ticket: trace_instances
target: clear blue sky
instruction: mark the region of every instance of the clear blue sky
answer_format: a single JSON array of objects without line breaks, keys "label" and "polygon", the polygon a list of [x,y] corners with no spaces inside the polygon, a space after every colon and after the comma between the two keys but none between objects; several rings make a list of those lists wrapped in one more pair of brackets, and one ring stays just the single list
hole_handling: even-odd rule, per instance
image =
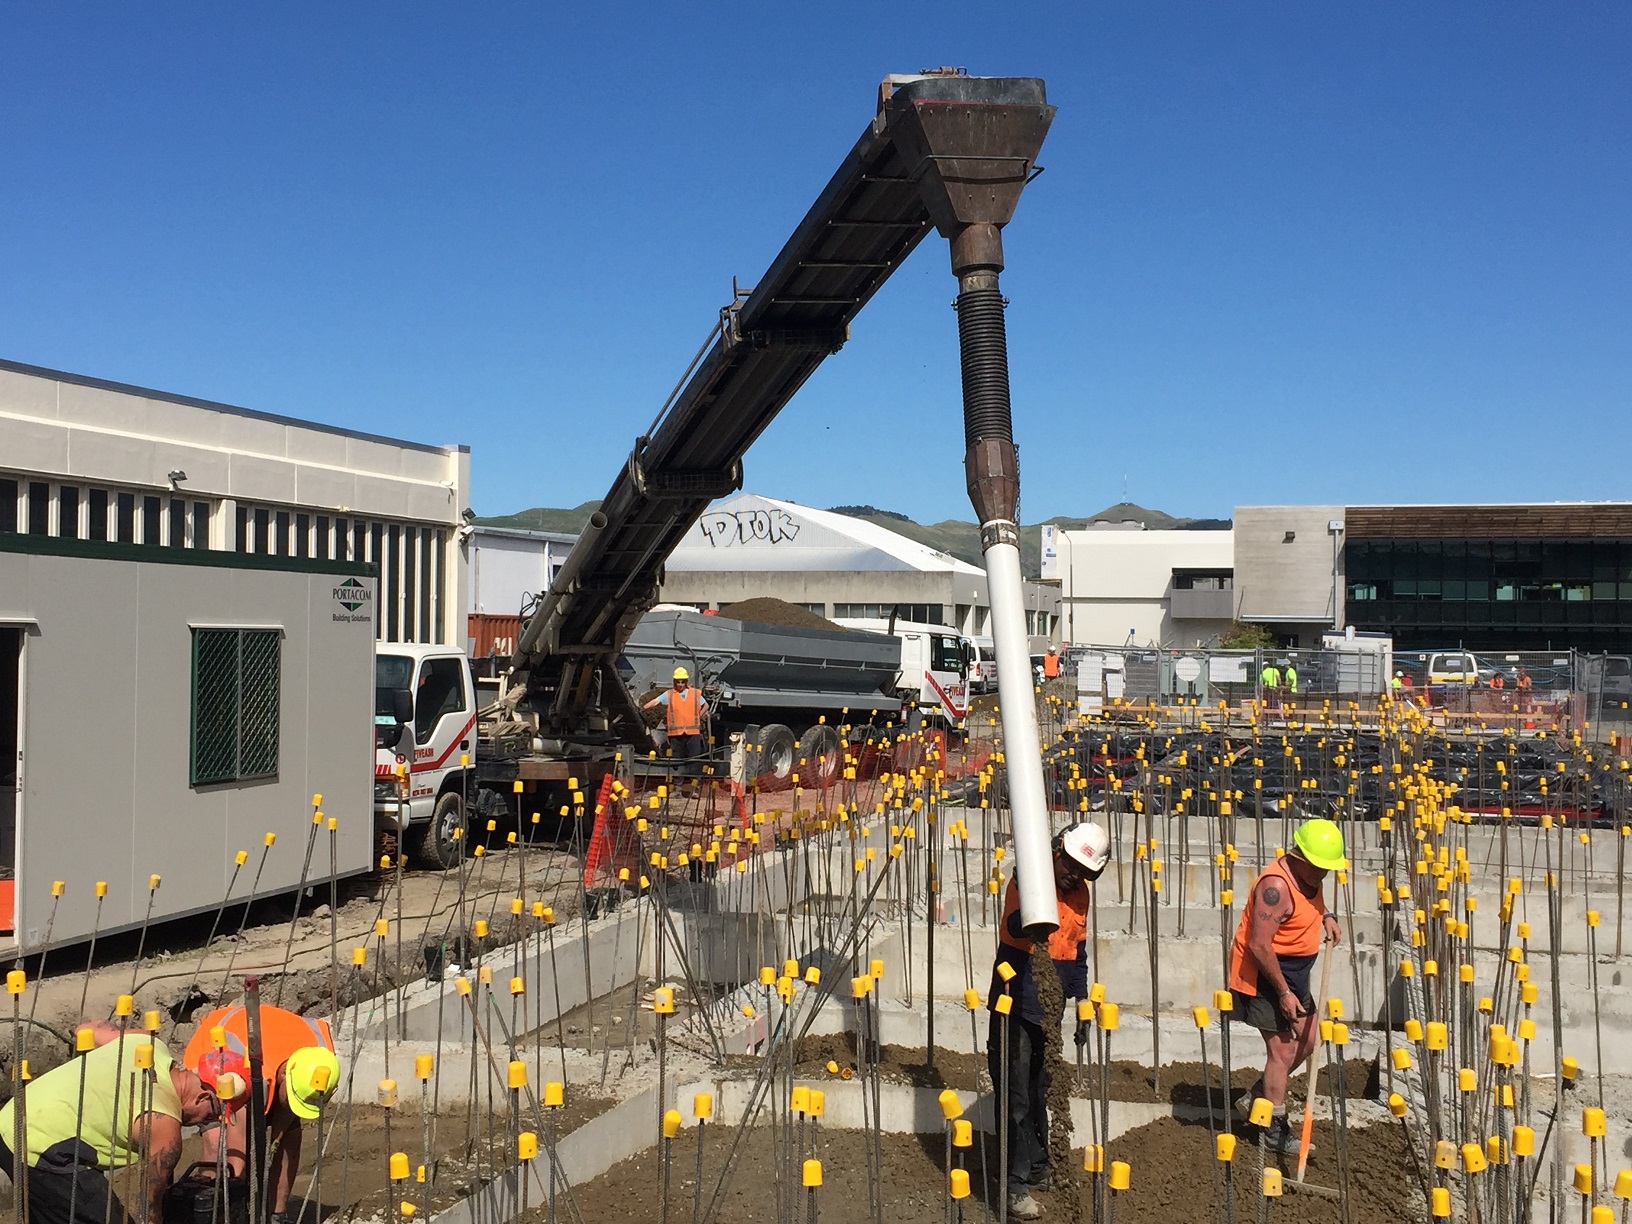
[{"label": "clear blue sky", "polygon": [[[1009,322],[1025,519],[1090,512],[1123,496],[1179,514],[1224,515],[1244,503],[1632,497],[1632,7],[1625,4],[936,4],[635,5],[625,4],[13,4],[0,19],[0,356],[423,441],[469,443],[480,514],[600,497],[740,277],[752,284],[870,118],[880,76],[950,62],[979,74],[1043,76],[1059,115],[1007,238]],[[865,501],[927,520],[971,516],[963,488],[953,291],[943,243],[931,238],[859,318],[850,345],[825,365],[748,456],[748,488],[820,506]]]}]

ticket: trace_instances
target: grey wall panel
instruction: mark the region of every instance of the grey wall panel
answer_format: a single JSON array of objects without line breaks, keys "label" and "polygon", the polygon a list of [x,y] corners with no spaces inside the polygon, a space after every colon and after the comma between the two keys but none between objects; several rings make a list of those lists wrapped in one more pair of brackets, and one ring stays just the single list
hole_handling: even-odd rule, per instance
[{"label": "grey wall panel", "polygon": [[1248,621],[1333,621],[1333,542],[1328,523],[1345,519],[1343,506],[1245,506],[1235,508],[1235,585],[1239,599],[1237,617]]},{"label": "grey wall panel", "polygon": [[[52,934],[53,944],[87,937],[96,916],[95,880],[109,882],[100,923],[104,931],[140,923],[147,909],[149,876],[161,874],[155,917],[214,909],[221,902],[238,849],[250,852],[234,896],[246,895],[267,831],[278,834],[261,880],[262,894],[294,887],[298,880],[311,824],[310,795],[322,792],[325,812],[337,818],[341,872],[365,871],[372,856],[372,625],[367,617],[353,622],[333,594],[341,579],[331,575],[0,553],[0,613],[37,620],[25,647],[25,773],[18,882],[18,935],[30,950],[43,940],[53,879],[67,882]],[[279,768],[276,779],[193,788],[189,774],[192,627],[198,625],[282,628]],[[327,874],[327,828],[320,832],[313,870]]]}]

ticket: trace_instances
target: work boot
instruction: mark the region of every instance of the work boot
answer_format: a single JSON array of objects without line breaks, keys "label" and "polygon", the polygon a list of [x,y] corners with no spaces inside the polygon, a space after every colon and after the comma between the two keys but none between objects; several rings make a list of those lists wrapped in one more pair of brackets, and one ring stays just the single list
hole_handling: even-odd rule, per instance
[{"label": "work boot", "polygon": [[[1273,1117],[1270,1126],[1264,1130],[1264,1143],[1267,1151],[1277,1154],[1294,1156],[1298,1154],[1301,1134],[1293,1132],[1285,1113]],[[1315,1148],[1312,1143],[1308,1154],[1314,1155]]]},{"label": "work boot", "polygon": [[1263,1095],[1263,1082],[1261,1078],[1253,1086],[1234,1098],[1233,1108],[1238,1118],[1243,1122],[1249,1121],[1254,1100]]},{"label": "work boot", "polygon": [[1029,1220],[1039,1219],[1044,1213],[1044,1207],[1027,1191],[1023,1190],[1017,1193],[1010,1193],[1008,1201],[1008,1215],[1010,1219]]},{"label": "work boot", "polygon": [[1053,1168],[1049,1167],[1031,1177],[1029,1184],[1032,1189],[1051,1191],[1055,1188],[1056,1182]]}]

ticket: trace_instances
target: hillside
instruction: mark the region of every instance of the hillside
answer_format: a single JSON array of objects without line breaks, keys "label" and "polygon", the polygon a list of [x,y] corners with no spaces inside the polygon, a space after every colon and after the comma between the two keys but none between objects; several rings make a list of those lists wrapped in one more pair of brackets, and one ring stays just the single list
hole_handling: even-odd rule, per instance
[{"label": "hillside", "polygon": [[[970,521],[948,520],[922,526],[901,514],[870,507],[833,507],[833,511],[876,524],[974,565],[981,566],[978,525]],[[1149,530],[1193,530],[1228,529],[1229,520],[1179,518],[1130,503],[1118,503],[1093,515],[1082,518],[1058,516],[1045,521],[1069,530],[1081,530],[1093,521],[1122,522],[1139,521]],[[1035,578],[1040,572],[1040,524],[1022,525],[1020,546],[1023,573]]]},{"label": "hillside", "polygon": [[480,525],[525,530],[577,534],[582,531],[592,513],[600,507],[600,500],[589,500],[571,509],[537,507],[506,516],[478,517],[473,521]]},{"label": "hillside", "polygon": [[[898,512],[865,505],[832,507],[830,511],[869,522],[976,566],[981,565],[978,525],[970,521],[948,520],[922,525]],[[1118,523],[1137,520],[1150,530],[1199,530],[1228,529],[1230,520],[1179,518],[1124,501],[1083,519],[1060,515],[1046,521],[1071,530],[1083,529],[1092,521]],[[570,533],[580,532],[592,512],[599,507],[599,501],[588,501],[570,509],[536,507],[512,515],[476,518],[477,524],[518,529]],[[1021,552],[1023,573],[1035,578],[1040,570],[1040,524],[1021,527]]]}]

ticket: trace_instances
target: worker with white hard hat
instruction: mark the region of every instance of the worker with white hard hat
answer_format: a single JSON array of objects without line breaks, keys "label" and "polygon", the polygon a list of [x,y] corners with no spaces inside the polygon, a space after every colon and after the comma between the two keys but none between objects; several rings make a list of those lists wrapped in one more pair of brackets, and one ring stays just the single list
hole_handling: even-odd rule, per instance
[{"label": "worker with white hard hat", "polygon": [[667,745],[671,754],[676,758],[689,759],[702,755],[702,719],[708,708],[708,702],[699,691],[690,687],[688,670],[683,666],[677,666],[672,673],[672,687],[645,703],[644,708],[649,709],[661,705],[665,708]]},{"label": "worker with white hard hat", "polygon": [[[987,1054],[994,1085],[1005,1085],[1007,1101],[999,1121],[1008,1131],[1007,1199],[1010,1219],[1037,1219],[1044,1209],[1029,1191],[1052,1186],[1053,1178],[1048,1152],[1046,1025],[1059,1025],[1061,1013],[1045,1016],[1032,972],[1033,941],[1020,926],[1018,883],[1012,876],[1007,886],[988,1006],[992,1009]],[[1052,856],[1059,925],[1047,937],[1047,948],[1062,988],[1061,1008],[1065,1000],[1088,997],[1087,956],[1089,884],[1100,877],[1110,858],[1110,839],[1105,828],[1089,821],[1069,825],[1053,839]],[[1006,1020],[997,1012],[998,999],[1007,994],[1012,1001]],[[1005,1059],[1003,1024],[1007,1026]],[[1004,966],[1013,971],[1006,981]]]}]

